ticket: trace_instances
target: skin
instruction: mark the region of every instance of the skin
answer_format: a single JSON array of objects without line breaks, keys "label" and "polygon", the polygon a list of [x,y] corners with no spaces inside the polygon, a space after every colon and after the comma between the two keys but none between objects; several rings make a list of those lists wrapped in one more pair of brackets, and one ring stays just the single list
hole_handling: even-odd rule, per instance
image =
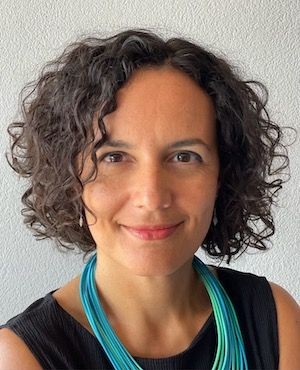
[{"label": "skin", "polygon": [[[83,194],[84,201],[97,217],[97,223],[91,214],[86,211],[87,222],[97,246],[96,284],[105,304],[110,318],[122,337],[121,324],[126,337],[135,339],[142,348],[148,348],[153,341],[153,350],[161,351],[167,337],[174,338],[174,332],[189,341],[190,331],[183,327],[183,321],[199,320],[199,313],[211,311],[209,299],[192,266],[193,257],[206,235],[211,222],[218,187],[219,165],[215,126],[215,114],[212,101],[194,81],[184,74],[171,68],[141,71],[134,75],[129,84],[117,93],[118,109],[104,118],[110,140],[123,140],[134,148],[122,148],[102,147],[96,155],[100,159],[109,152],[122,151],[122,155],[118,155],[114,164],[108,156],[98,163],[99,174],[96,180],[86,185]],[[144,241],[131,236],[122,225],[133,226],[143,224],[173,224],[183,222],[173,235],[163,240]],[[168,149],[169,144],[183,140],[196,138],[202,140],[206,145],[183,146],[175,149]],[[91,170],[92,162],[87,160],[83,177]],[[178,153],[193,151],[182,159]],[[124,328],[124,322],[130,324]]]},{"label": "skin", "polygon": [[[103,119],[111,139],[121,139],[136,147],[131,149],[117,148],[101,148],[97,154],[98,159],[108,152],[122,151],[124,155],[117,158],[122,162],[110,163],[107,156],[105,162],[99,162],[99,175],[94,182],[85,186],[83,196],[86,203],[97,216],[97,223],[91,214],[85,211],[90,230],[97,244],[96,285],[109,320],[115,331],[132,355],[144,357],[167,357],[183,351],[190,343],[211,313],[211,306],[206,292],[192,268],[192,258],[205,236],[210,224],[218,188],[219,164],[216,139],[214,110],[210,98],[186,75],[169,68],[139,71],[117,94],[118,109]],[[277,309],[280,359],[279,370],[298,370],[300,361],[300,349],[299,305],[282,287],[270,282]],[[8,329],[2,329],[0,333],[0,369],[42,369],[23,341]],[[53,294],[58,303],[83,326],[92,333],[82,309],[78,287],[80,275]],[[162,240],[144,241],[134,238],[123,229],[122,225],[173,223],[184,221],[173,236]],[[200,138],[210,147],[199,146],[168,149],[167,144],[188,138]],[[181,162],[177,153],[191,151],[201,156],[203,161],[198,162],[194,156],[189,157],[188,162]],[[82,177],[90,171],[92,164],[87,159]]]}]

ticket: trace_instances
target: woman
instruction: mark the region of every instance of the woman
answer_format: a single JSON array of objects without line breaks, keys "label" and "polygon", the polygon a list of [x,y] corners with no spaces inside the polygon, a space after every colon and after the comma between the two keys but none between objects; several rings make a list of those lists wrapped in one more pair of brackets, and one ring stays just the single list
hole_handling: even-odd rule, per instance
[{"label": "woman", "polygon": [[[73,44],[54,62],[48,64],[36,84],[35,95],[28,95],[23,102],[24,121],[10,124],[9,132],[12,137],[12,168],[18,173],[31,179],[31,185],[21,198],[26,207],[25,222],[41,236],[52,238],[67,249],[77,247],[87,255],[95,251],[81,274],[65,285],[35,302],[23,312],[7,322],[0,331],[0,370],[10,368],[35,369],[47,368],[64,369],[209,369],[213,368],[262,369],[298,369],[300,362],[299,306],[284,289],[262,277],[225,268],[201,265],[193,256],[201,245],[210,256],[230,261],[232,256],[250,248],[266,249],[265,241],[275,230],[270,208],[283,182],[277,175],[289,165],[281,140],[282,130],[270,120],[265,108],[266,102],[251,87],[251,83],[266,91],[261,83],[242,81],[227,62],[189,41],[177,38],[166,41],[148,30],[126,30],[107,39],[89,38]],[[252,220],[260,220],[265,226],[263,232],[256,232],[251,226]],[[276,170],[271,167],[275,156],[285,160]],[[218,325],[225,316],[231,324],[227,327]],[[22,155],[17,158],[17,148],[24,149]]]}]

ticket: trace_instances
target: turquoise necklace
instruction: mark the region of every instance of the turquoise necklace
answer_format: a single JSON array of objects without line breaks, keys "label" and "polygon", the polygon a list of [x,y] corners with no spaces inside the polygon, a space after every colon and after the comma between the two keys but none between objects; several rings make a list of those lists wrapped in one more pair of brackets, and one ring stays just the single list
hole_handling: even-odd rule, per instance
[{"label": "turquoise necklace", "polygon": [[[211,301],[217,329],[217,351],[212,370],[248,370],[248,368],[243,341],[236,314],[231,301],[220,282],[202,261],[194,255],[193,264],[193,268],[197,271],[207,290]],[[86,315],[96,337],[100,343],[113,366],[117,370],[143,370],[126,349],[119,339],[109,323],[100,301],[95,282],[94,276],[96,265],[96,252],[89,260],[83,270],[80,281],[80,295],[82,304]]]}]

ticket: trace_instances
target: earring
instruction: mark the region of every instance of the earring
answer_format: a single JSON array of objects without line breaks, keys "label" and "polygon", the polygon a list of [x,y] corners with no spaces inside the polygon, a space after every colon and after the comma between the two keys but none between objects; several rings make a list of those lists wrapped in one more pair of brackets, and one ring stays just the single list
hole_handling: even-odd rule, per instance
[{"label": "earring", "polygon": [[214,208],[213,217],[213,225],[216,226],[218,222],[217,216],[216,213],[216,208]]},{"label": "earring", "polygon": [[80,210],[80,211],[79,226],[82,227],[83,225],[83,221],[82,210],[82,206]]}]

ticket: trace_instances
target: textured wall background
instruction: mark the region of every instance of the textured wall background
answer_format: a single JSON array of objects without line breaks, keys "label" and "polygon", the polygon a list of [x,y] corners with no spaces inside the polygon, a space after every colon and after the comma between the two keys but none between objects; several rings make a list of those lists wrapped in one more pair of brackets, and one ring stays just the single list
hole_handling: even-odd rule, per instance
[{"label": "textured wall background", "polygon": [[[258,79],[267,85],[270,93],[269,108],[273,119],[283,125],[291,125],[300,131],[299,92],[300,1],[296,0],[193,0],[130,1],[118,0],[84,0],[47,1],[33,0],[2,0],[0,15],[0,84],[1,88],[0,103],[1,150],[0,169],[1,173],[0,188],[1,204],[0,223],[0,236],[1,240],[0,257],[1,266],[0,273],[1,288],[0,293],[0,323],[18,313],[36,299],[65,283],[80,272],[82,267],[82,256],[74,254],[64,255],[56,251],[52,241],[36,241],[23,224],[20,199],[26,187],[26,183],[15,175],[6,162],[4,154],[8,146],[7,124],[18,117],[18,94],[27,81],[35,79],[43,64],[60,54],[66,45],[80,35],[100,32],[109,34],[133,27],[149,28],[166,36],[188,36],[219,53],[223,53],[241,69],[246,79]],[[299,199],[300,170],[298,153],[300,148],[298,141],[290,149],[291,170],[292,178],[281,192],[280,207],[274,209],[277,231],[272,239],[272,249],[265,253],[251,251],[229,265],[233,268],[262,275],[284,287],[300,302],[299,276],[300,264],[300,238]],[[199,256],[209,263],[213,263],[200,252]]]}]

